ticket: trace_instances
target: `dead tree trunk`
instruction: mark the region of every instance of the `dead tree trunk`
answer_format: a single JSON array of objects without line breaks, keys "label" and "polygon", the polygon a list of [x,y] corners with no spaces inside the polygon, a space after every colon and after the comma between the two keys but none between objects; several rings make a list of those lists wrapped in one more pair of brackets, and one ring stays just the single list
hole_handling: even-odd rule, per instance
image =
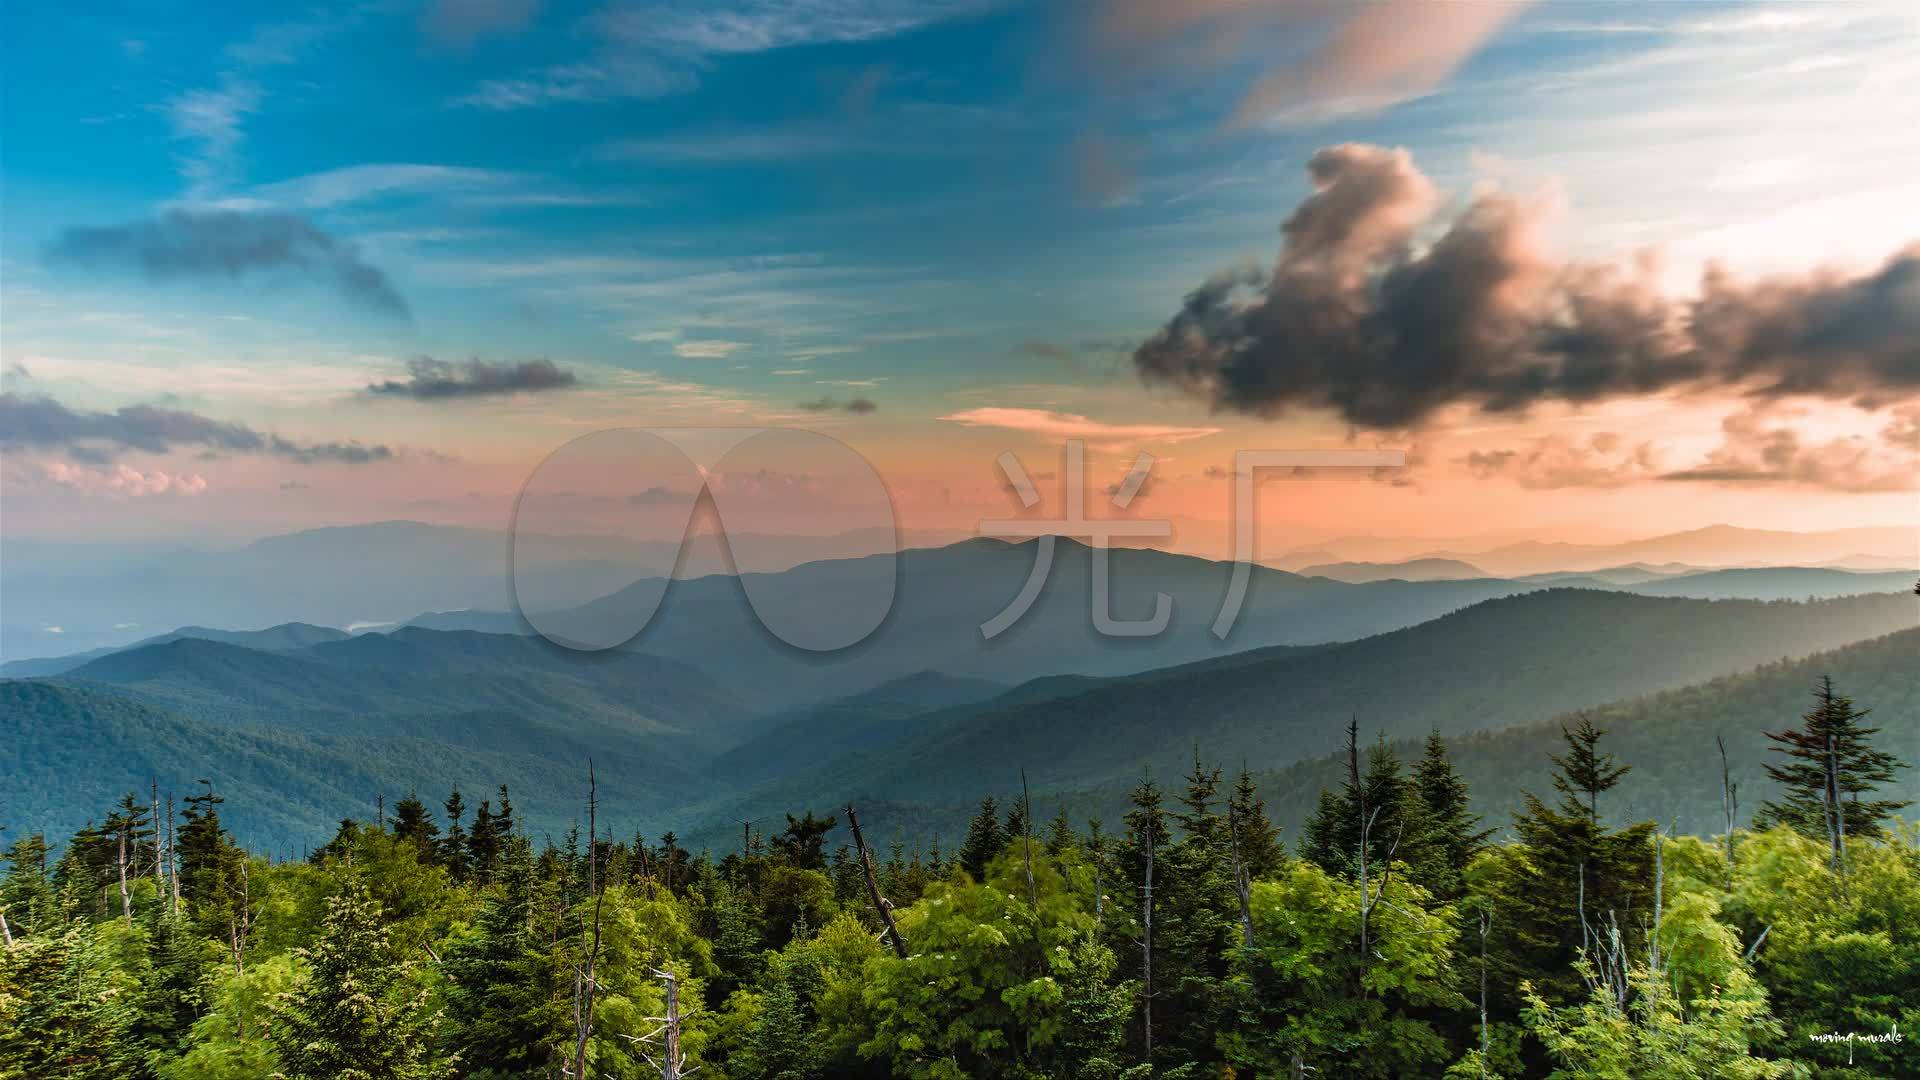
[{"label": "dead tree trunk", "polygon": [[1487,1059],[1490,1048],[1490,1029],[1489,1025],[1487,960],[1488,940],[1492,919],[1492,908],[1483,906],[1479,913],[1481,945],[1480,971],[1480,1053],[1479,1072],[1482,1077],[1486,1077]]},{"label": "dead tree trunk", "polygon": [[130,822],[124,820],[119,823],[117,834],[117,856],[119,889],[124,918],[128,926],[132,926],[130,893],[127,874],[128,866],[128,834],[130,827]]},{"label": "dead tree trunk", "polygon": [[[662,1025],[643,1038],[626,1035],[621,1036],[637,1047],[642,1055],[663,1080],[682,1080],[696,1070],[686,1068],[686,1056],[681,1048],[682,1026],[679,1002],[679,988],[676,976],[667,970],[653,969],[653,976],[664,981],[666,1003],[664,1017],[648,1018]],[[657,1060],[644,1048],[653,1044],[657,1039],[662,1057]]]},{"label": "dead tree trunk", "polygon": [[1025,876],[1029,894],[1030,910],[1037,916],[1038,911],[1037,892],[1032,859],[1032,808],[1026,776],[1023,767],[1020,771],[1022,786],[1022,819],[1025,871]]},{"label": "dead tree trunk", "polygon": [[153,872],[156,890],[156,903],[164,895],[165,881],[162,863],[162,836],[159,816],[160,812],[160,803],[156,777],[151,777],[150,798],[150,814],[153,830]]},{"label": "dead tree trunk", "polygon": [[1725,822],[1725,850],[1730,876],[1735,862],[1735,839],[1734,835],[1737,817],[1737,786],[1731,781],[1730,772],[1724,741],[1721,737],[1716,736],[1722,764],[1722,797]]},{"label": "dead tree trunk", "polygon": [[865,843],[854,808],[850,803],[844,807],[856,846],[857,854],[868,888],[871,899],[884,925],[887,936],[897,956],[903,960],[909,957],[908,949],[894,919],[890,902],[881,894],[870,853]]},{"label": "dead tree trunk", "polygon": [[576,965],[574,1013],[576,1029],[575,1051],[571,1075],[577,1080],[585,1077],[586,1052],[593,1025],[594,994],[596,989],[595,970],[601,935],[601,916],[603,895],[598,888],[593,851],[597,836],[597,788],[593,765],[589,758],[589,838],[588,861],[589,890],[594,900],[589,947],[582,966]]},{"label": "dead tree trunk", "polygon": [[0,941],[3,941],[6,948],[11,949],[14,945],[14,940],[5,917],[5,906],[0,904]]},{"label": "dead tree trunk", "polygon": [[172,792],[167,794],[167,820],[166,863],[170,894],[170,915],[178,917],[180,904],[180,890],[179,871],[176,862],[175,831]]},{"label": "dead tree trunk", "polygon": [[1237,808],[1230,801],[1228,809],[1231,851],[1231,864],[1240,911],[1243,942],[1249,949],[1255,944],[1250,909],[1250,884],[1246,867],[1241,857],[1238,830]]}]

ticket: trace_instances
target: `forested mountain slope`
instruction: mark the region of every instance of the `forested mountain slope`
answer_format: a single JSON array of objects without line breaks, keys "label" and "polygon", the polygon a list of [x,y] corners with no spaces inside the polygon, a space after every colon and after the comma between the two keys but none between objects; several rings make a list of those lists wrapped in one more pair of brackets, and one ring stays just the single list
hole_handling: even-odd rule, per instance
[{"label": "forested mountain slope", "polygon": [[[1725,740],[1729,770],[1738,788],[1738,824],[1744,828],[1762,802],[1778,794],[1763,766],[1783,762],[1763,733],[1797,727],[1822,676],[1831,676],[1838,690],[1872,713],[1869,723],[1882,729],[1874,744],[1908,762],[1920,763],[1920,629],[1910,629],[1796,660],[1768,663],[1750,671],[1660,693],[1601,705],[1544,721],[1448,740],[1449,753],[1473,789],[1475,807],[1493,826],[1504,826],[1529,790],[1551,800],[1550,754],[1563,750],[1562,728],[1582,714],[1606,732],[1601,748],[1632,768],[1600,809],[1613,822],[1652,819],[1704,836],[1724,831],[1718,737]],[[1276,821],[1294,826],[1311,814],[1321,787],[1338,788],[1344,774],[1344,758],[1330,756],[1259,776]],[[1920,801],[1920,769],[1901,770],[1889,797]],[[1395,750],[1407,762],[1419,755],[1419,739],[1396,741]],[[1119,791],[1090,796],[1089,802],[1119,801]],[[1363,738],[1373,730],[1362,720]],[[1327,742],[1340,735],[1328,730]]]},{"label": "forested mountain slope", "polygon": [[1449,737],[1534,722],[1574,709],[1672,688],[1912,627],[1917,614],[1913,596],[1875,595],[1809,603],[1670,599],[1600,591],[1549,590],[1484,603],[1419,626],[1307,653],[1278,655],[1103,681],[1081,692],[1038,702],[990,708],[961,722],[926,728],[898,744],[844,758],[818,770],[775,782],[724,812],[734,820],[763,807],[817,804],[821,792],[935,805],[958,805],[978,796],[981,787],[1024,767],[1035,790],[1109,788],[1126,784],[1149,766],[1169,776],[1190,762],[1196,744],[1212,759],[1267,770],[1332,751],[1348,716],[1391,738],[1415,738],[1437,727]]}]

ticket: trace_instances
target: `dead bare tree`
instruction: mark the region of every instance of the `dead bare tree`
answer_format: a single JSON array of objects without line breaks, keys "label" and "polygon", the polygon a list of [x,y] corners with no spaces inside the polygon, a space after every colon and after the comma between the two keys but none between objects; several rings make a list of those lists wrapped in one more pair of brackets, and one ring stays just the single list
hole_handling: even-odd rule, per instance
[{"label": "dead bare tree", "polygon": [[153,873],[156,889],[156,902],[164,894],[165,880],[162,862],[162,835],[159,817],[160,803],[156,776],[150,778],[150,814],[153,830]]},{"label": "dead bare tree", "polygon": [[594,902],[588,947],[583,965],[575,965],[574,1021],[576,1035],[572,1074],[576,1079],[585,1077],[586,1052],[593,1025],[594,994],[596,989],[595,967],[601,942],[601,920],[603,896],[597,882],[593,847],[597,840],[597,787],[593,764],[589,758],[589,790],[588,807],[589,815],[588,884]]},{"label": "dead bare tree", "polygon": [[179,870],[176,863],[175,824],[173,805],[173,796],[170,791],[167,795],[166,854],[165,859],[170,891],[170,915],[178,917],[180,904],[180,889]]},{"label": "dead bare tree", "polygon": [[1029,894],[1030,909],[1037,917],[1038,909],[1037,892],[1032,859],[1032,808],[1026,775],[1022,767],[1020,773],[1022,785],[1022,835],[1024,847],[1025,876]]},{"label": "dead bare tree", "polygon": [[[697,1066],[691,1069],[686,1067],[686,1056],[681,1047],[682,1025],[679,1002],[679,988],[677,977],[668,971],[655,968],[651,974],[665,983],[665,1016],[647,1018],[660,1025],[647,1036],[637,1038],[629,1035],[620,1036],[635,1045],[641,1055],[663,1080],[683,1080],[698,1070]],[[649,1047],[659,1051],[660,1057],[656,1059],[649,1051]]]},{"label": "dead bare tree", "polygon": [[1480,954],[1480,1052],[1479,1071],[1482,1078],[1486,1076],[1486,1061],[1490,1051],[1490,1032],[1488,998],[1488,967],[1487,962],[1488,940],[1493,918],[1493,913],[1490,905],[1482,904],[1478,911],[1481,943]]},{"label": "dead bare tree", "polygon": [[856,846],[857,854],[868,888],[870,898],[884,925],[886,935],[897,956],[903,960],[909,957],[908,949],[894,918],[892,904],[881,894],[870,851],[866,844],[853,806],[850,802],[844,808]]},{"label": "dead bare tree", "polygon": [[1737,816],[1737,785],[1731,781],[1729,764],[1723,738],[1716,735],[1722,766],[1722,790],[1723,812],[1725,820],[1725,847],[1730,876],[1735,862],[1735,828]]},{"label": "dead bare tree", "polygon": [[[116,834],[117,848],[118,883],[124,919],[130,929],[133,925],[128,877],[128,844],[131,821],[123,817],[118,821]],[[132,802],[131,795],[127,801]]]},{"label": "dead bare tree", "polygon": [[1229,799],[1228,814],[1230,833],[1231,865],[1239,905],[1243,942],[1249,949],[1255,944],[1250,908],[1250,884],[1247,868],[1241,856],[1238,826],[1237,806]]}]

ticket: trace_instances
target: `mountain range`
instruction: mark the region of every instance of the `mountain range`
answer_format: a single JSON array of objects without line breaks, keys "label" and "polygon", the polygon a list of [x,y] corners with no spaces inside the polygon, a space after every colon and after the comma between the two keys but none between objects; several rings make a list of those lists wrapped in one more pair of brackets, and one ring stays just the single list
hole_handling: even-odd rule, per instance
[{"label": "mountain range", "polygon": [[[605,809],[618,820],[686,830],[717,844],[738,836],[738,822],[859,800],[880,830],[951,830],[986,787],[1009,790],[1024,767],[1038,795],[1105,805],[1149,767],[1171,779],[1199,747],[1211,759],[1267,771],[1302,768],[1333,747],[1348,717],[1389,738],[1481,736],[1913,628],[1915,598],[1890,592],[1816,601],[1705,600],[1499,581],[1344,583],[1271,571],[1255,573],[1242,634],[1223,644],[1206,631],[1227,567],[1150,550],[1114,553],[1116,614],[1138,618],[1158,591],[1175,596],[1177,629],[1160,642],[1106,640],[1088,630],[1087,549],[1063,543],[1054,578],[1026,623],[990,642],[978,631],[1023,577],[1032,546],[977,540],[902,556],[899,609],[873,640],[837,656],[797,655],[759,630],[737,583],[719,576],[675,583],[657,622],[627,648],[587,653],[487,624],[507,618],[471,612],[356,636],[306,625],[240,634],[188,628],[39,678],[0,681],[0,774],[9,792],[0,814],[13,828],[69,829],[153,775],[177,790],[204,776],[229,793],[241,834],[279,845],[316,842],[293,824],[358,813],[416,790],[436,803],[456,783],[475,801],[503,782],[534,831],[562,834],[579,814],[578,774],[589,756],[600,770]],[[830,606],[849,567],[835,560],[773,575],[777,603]],[[1799,706],[1784,684],[1766,716]],[[605,603],[569,610],[579,620],[608,617]]]}]

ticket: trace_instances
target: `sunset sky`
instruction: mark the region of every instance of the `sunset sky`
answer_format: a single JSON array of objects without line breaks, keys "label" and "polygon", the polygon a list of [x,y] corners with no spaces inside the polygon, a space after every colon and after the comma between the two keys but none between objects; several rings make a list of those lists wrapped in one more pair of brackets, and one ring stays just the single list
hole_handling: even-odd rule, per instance
[{"label": "sunset sky", "polygon": [[[972,0],[726,0],[624,4],[467,0],[326,7],[262,6],[6,5],[0,159],[0,436],[6,536],[52,539],[237,539],[310,526],[400,518],[502,528],[534,467],[570,439],[615,426],[783,425],[831,433],[874,463],[906,528],[961,529],[1018,511],[995,460],[1009,450],[1053,493],[1066,438],[1085,441],[1095,504],[1144,451],[1157,463],[1131,514],[1173,519],[1176,546],[1219,550],[1238,448],[1402,448],[1411,464],[1394,474],[1296,477],[1262,488],[1275,535],[1627,537],[1720,523],[1798,529],[1915,522],[1920,476],[1920,5],[1885,3],[1444,4],[1117,0],[1031,5]],[[795,495],[792,529],[828,531],[809,498]]]}]

